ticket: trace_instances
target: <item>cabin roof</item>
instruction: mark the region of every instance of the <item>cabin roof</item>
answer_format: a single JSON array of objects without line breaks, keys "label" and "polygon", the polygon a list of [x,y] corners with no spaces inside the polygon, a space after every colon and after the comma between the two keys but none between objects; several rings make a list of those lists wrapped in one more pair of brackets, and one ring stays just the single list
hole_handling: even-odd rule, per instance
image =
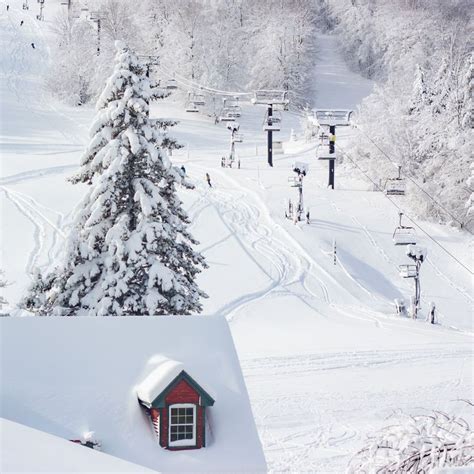
[{"label": "cabin roof", "polygon": [[[84,432],[94,431],[104,453],[159,471],[192,472],[264,472],[266,466],[239,363],[227,322],[221,316],[163,316],[159,317],[47,317],[0,318],[0,370],[2,374],[0,416],[67,440],[80,438]],[[170,452],[158,446],[152,425],[137,401],[137,388],[165,359],[179,361],[198,383],[212,391],[217,401],[205,414],[212,433],[203,449]],[[166,372],[171,376],[179,368],[170,363]]]}]

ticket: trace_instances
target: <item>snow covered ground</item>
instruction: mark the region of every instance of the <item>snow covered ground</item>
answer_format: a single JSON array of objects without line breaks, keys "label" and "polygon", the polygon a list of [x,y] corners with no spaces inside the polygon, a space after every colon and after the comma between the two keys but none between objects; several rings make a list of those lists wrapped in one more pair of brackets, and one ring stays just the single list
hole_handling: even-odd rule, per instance
[{"label": "snow covered ground", "polygon": [[[220,169],[220,158],[229,148],[229,131],[202,114],[187,114],[173,97],[154,105],[154,115],[181,120],[173,132],[186,147],[174,154],[175,163],[184,164],[197,189],[181,193],[193,222],[192,228],[211,267],[200,276],[200,284],[211,297],[204,301],[204,313],[223,313],[230,322],[269,468],[274,471],[341,472],[368,433],[388,423],[387,416],[399,409],[418,413],[424,409],[456,410],[456,398],[472,398],[472,275],[423,235],[418,243],[428,248],[428,260],[421,268],[422,313],[425,317],[431,300],[437,304],[440,325],[429,326],[425,322],[396,318],[392,299],[412,296],[414,283],[398,277],[398,264],[410,263],[402,248],[393,246],[391,236],[398,219],[397,210],[358,173],[337,164],[335,190],[327,189],[327,163],[315,160],[315,143],[306,143],[302,138],[292,146],[293,154],[274,155],[274,168],[267,168],[265,155],[255,156],[255,149],[263,153],[266,138],[261,128],[265,109],[245,104],[240,122],[245,142],[238,145],[242,169]],[[65,181],[77,165],[93,112],[90,108],[71,109],[58,104],[41,89],[42,74],[48,60],[47,23],[38,25],[32,14],[24,14],[15,0],[8,16],[2,8],[0,19],[2,82],[1,170],[2,264],[11,283],[5,295],[15,305],[24,291],[35,267],[53,263],[67,231],[68,216],[84,192],[83,187]],[[371,89],[371,84],[348,71],[339,55],[333,38],[322,35],[318,62],[315,68],[316,105],[321,107],[354,108]],[[309,162],[310,170],[304,182],[305,204],[311,209],[311,224],[295,225],[284,218],[285,201],[297,193],[288,182],[294,160]],[[426,222],[422,225],[460,260],[472,269],[472,244],[464,233]],[[282,129],[274,138],[288,141],[291,129],[303,136],[298,115],[284,112]],[[338,130],[338,143],[342,148],[350,130]],[[203,177],[209,171],[214,186],[209,189]],[[337,246],[337,265],[333,264],[333,240]],[[29,45],[34,37],[36,51]],[[403,207],[403,196],[396,201]]]}]

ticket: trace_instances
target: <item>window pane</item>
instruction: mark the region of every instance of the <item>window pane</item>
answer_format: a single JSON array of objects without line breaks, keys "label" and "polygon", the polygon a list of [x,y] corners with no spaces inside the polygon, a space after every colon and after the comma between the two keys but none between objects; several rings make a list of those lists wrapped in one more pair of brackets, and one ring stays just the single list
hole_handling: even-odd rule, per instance
[{"label": "window pane", "polygon": [[169,436],[169,441],[174,442],[182,440],[194,440],[195,420],[195,408],[191,407],[170,407],[169,415],[170,413],[169,427],[170,431]]}]

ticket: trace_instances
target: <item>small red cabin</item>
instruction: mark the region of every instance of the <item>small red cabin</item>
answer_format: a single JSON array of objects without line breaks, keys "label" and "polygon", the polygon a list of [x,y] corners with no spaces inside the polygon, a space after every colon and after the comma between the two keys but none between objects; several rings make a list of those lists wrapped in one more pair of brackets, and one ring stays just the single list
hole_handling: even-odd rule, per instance
[{"label": "small red cabin", "polygon": [[206,441],[206,408],[214,405],[214,399],[182,368],[182,364],[171,360],[167,360],[151,373],[147,379],[138,387],[137,392],[139,402],[146,410],[151,419],[152,424],[159,441],[160,446],[169,450],[198,449],[206,446]]}]

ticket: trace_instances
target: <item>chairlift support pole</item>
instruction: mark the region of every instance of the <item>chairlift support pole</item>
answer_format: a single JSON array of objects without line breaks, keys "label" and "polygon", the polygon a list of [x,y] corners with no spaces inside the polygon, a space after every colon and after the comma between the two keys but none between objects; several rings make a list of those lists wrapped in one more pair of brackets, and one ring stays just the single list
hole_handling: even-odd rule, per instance
[{"label": "chairlift support pole", "polygon": [[[330,136],[329,140],[329,155],[335,154],[335,146],[336,126],[331,124],[329,127],[329,132]],[[328,187],[334,189],[335,179],[335,158],[331,158],[333,159],[329,159],[329,172]]]},{"label": "chairlift support pole", "polygon": [[96,23],[97,23],[97,56],[100,56],[101,48],[101,42],[100,38],[101,34],[101,21],[100,14],[97,10],[97,12],[91,14],[90,20]]},{"label": "chairlift support pole", "polygon": [[421,296],[420,274],[421,261],[417,259],[416,264],[416,275],[414,279],[415,281],[415,299],[413,313],[413,319],[417,319],[417,317]]},{"label": "chairlift support pole", "polygon": [[273,131],[271,130],[273,111],[273,104],[269,103],[271,104],[268,104],[268,115],[267,122],[269,126],[269,130],[267,130],[267,161],[269,166],[273,168],[273,163],[272,142],[273,138],[272,135]]},{"label": "chairlift support pole", "polygon": [[230,157],[231,162],[233,162],[235,158],[235,136],[236,130],[234,129],[232,129],[231,138]]},{"label": "chairlift support pole", "polygon": [[265,105],[267,108],[266,125],[264,119],[264,130],[267,131],[267,161],[269,166],[273,168],[273,132],[281,130],[279,127],[274,125],[276,117],[273,116],[273,106],[283,106],[284,111],[288,109],[289,102],[288,95],[288,91],[276,90],[259,90],[255,92],[255,96],[252,100],[253,105]]},{"label": "chairlift support pole", "polygon": [[43,21],[44,19],[43,11],[44,5],[45,0],[38,0],[39,5],[40,7],[40,11],[37,17],[38,20]]}]

